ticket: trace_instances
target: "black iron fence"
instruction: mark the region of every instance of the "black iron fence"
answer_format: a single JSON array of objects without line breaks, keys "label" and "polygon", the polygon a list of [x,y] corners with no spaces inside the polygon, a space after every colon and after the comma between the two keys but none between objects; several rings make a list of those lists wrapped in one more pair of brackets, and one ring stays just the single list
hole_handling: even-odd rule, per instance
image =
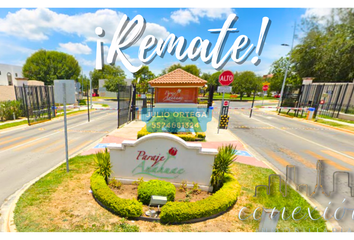
[{"label": "black iron fence", "polygon": [[34,123],[45,120],[49,120],[55,116],[55,112],[54,91],[53,86],[29,86],[26,85],[22,86],[15,86],[16,100],[21,102],[21,108],[27,117],[29,126]]},{"label": "black iron fence", "polygon": [[315,83],[311,84],[305,84],[299,87],[287,86],[284,93],[284,97],[281,106],[286,107],[298,107],[302,108],[311,107],[315,108],[315,115],[326,116],[338,118],[340,114],[354,114],[354,83]]},{"label": "black iron fence", "polygon": [[117,96],[118,108],[118,127],[132,120],[131,113],[132,94],[133,88],[132,90],[132,86],[123,86],[119,85],[118,88]]}]

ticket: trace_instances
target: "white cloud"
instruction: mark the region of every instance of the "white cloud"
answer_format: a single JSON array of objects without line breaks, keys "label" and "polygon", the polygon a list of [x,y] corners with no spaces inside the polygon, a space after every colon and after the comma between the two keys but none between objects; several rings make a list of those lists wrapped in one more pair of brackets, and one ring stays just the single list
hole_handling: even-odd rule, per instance
[{"label": "white cloud", "polygon": [[190,24],[191,22],[198,23],[200,18],[205,18],[205,17],[211,20],[216,19],[220,19],[227,18],[228,14],[234,13],[234,10],[229,8],[192,8],[190,9],[182,9],[172,12],[171,17],[171,19],[175,22],[184,26]]},{"label": "white cloud", "polygon": [[164,17],[163,17],[162,20],[166,22],[170,21],[166,18]]},{"label": "white cloud", "polygon": [[320,17],[326,17],[330,15],[331,14],[331,10],[333,9],[329,8],[308,8],[305,13],[300,17],[304,18],[313,16]]},{"label": "white cloud", "polygon": [[[96,39],[100,39],[105,42],[110,42],[121,18],[125,14],[108,9],[98,10],[93,13],[86,13],[71,15],[57,13],[51,10],[43,8],[38,8],[33,10],[25,9],[21,9],[14,13],[8,13],[5,18],[0,18],[0,32],[3,32],[9,35],[36,41],[48,40],[53,32],[57,32],[67,34],[73,34],[83,38],[87,41],[96,41]],[[155,34],[153,35],[159,38],[164,38],[168,36],[169,32],[164,27],[154,23],[147,23],[144,35]],[[95,33],[96,27],[102,27],[105,31],[106,34],[104,38],[99,38]]]},{"label": "white cloud", "polygon": [[66,43],[59,43],[59,47],[60,46],[59,50],[69,53],[74,54],[84,54],[86,55],[91,53],[91,48],[86,45],[87,44],[75,43],[70,42]]}]

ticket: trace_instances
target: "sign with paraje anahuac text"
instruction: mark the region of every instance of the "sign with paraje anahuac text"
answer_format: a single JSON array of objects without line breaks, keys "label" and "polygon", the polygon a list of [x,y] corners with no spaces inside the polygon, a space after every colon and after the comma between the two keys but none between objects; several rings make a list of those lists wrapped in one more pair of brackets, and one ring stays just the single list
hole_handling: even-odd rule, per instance
[{"label": "sign with paraje anahuac text", "polygon": [[208,188],[210,185],[210,180],[215,156],[217,153],[217,149],[203,149],[200,143],[189,143],[171,134],[163,133],[153,133],[134,141],[129,141],[125,140],[123,143],[116,146],[109,146],[111,163],[113,172],[111,177],[128,182],[131,182],[143,177],[144,180],[157,179],[168,181],[174,183],[180,183],[184,181],[191,183],[195,182],[200,185]]}]

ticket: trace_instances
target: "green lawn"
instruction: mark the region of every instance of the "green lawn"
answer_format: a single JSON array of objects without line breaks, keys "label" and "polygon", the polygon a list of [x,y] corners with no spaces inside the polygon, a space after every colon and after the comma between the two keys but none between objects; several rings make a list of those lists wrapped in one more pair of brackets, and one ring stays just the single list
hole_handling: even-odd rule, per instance
[{"label": "green lawn", "polygon": [[27,124],[29,122],[26,120],[22,120],[24,121],[13,122],[7,123],[0,125],[0,130],[9,128],[13,127]]}]

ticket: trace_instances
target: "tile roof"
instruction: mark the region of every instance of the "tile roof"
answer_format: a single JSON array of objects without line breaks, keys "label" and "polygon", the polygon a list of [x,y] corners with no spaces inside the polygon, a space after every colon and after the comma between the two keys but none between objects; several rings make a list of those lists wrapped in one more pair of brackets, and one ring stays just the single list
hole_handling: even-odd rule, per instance
[{"label": "tile roof", "polygon": [[172,85],[185,85],[204,86],[207,82],[207,81],[200,78],[181,69],[177,69],[173,71],[157,78],[153,80],[149,81],[149,83],[151,86]]}]

